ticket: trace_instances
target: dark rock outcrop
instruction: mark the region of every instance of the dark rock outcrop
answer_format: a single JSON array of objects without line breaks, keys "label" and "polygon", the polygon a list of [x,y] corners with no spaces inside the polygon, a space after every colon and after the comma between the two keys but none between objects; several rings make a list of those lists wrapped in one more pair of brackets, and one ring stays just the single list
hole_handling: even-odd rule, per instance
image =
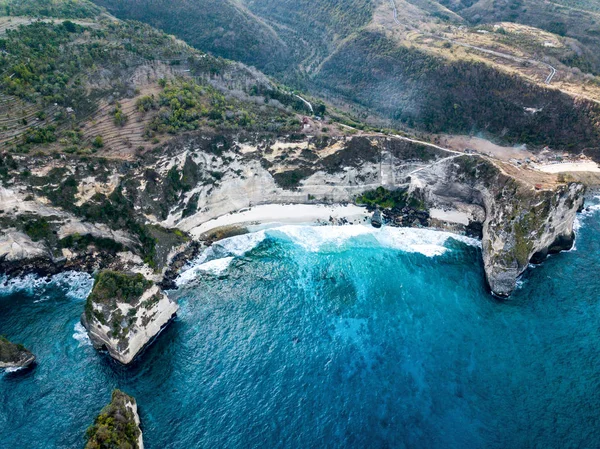
[{"label": "dark rock outcrop", "polygon": [[382,215],[380,210],[376,209],[373,214],[371,221],[372,226],[376,228],[381,228],[382,224]]}]

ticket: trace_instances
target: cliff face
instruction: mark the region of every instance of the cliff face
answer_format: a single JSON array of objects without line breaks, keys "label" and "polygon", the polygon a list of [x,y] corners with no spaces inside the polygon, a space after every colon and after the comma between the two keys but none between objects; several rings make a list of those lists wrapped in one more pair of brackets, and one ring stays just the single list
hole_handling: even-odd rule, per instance
[{"label": "cliff face", "polygon": [[140,421],[138,413],[137,404],[134,398],[118,390],[113,390],[111,403],[106,406],[97,417],[94,423],[87,431],[87,438],[86,449],[98,449],[108,447],[114,447],[138,449],[144,449],[143,437],[140,427]]},{"label": "cliff face", "polygon": [[506,197],[490,202],[487,208],[488,213],[484,224],[483,245],[483,258],[488,281],[493,292],[498,295],[505,297],[510,295],[516,286],[516,279],[527,267],[530,261],[540,262],[549,253],[570,249],[574,241],[573,223],[577,212],[583,204],[584,187],[579,184],[573,183],[569,185],[559,186],[554,190],[537,192],[533,195],[524,194],[513,201]]},{"label": "cliff face", "polygon": [[[19,266],[22,271],[49,271],[63,269],[95,270],[109,268],[118,271],[145,272],[148,278],[158,282],[176,256],[191,247],[190,237],[199,238],[198,227],[208,220],[251,206],[272,203],[312,203],[351,202],[364,192],[383,186],[390,190],[407,188],[431,212],[429,224],[460,232],[466,221],[475,224],[483,239],[483,255],[487,278],[493,292],[500,296],[508,296],[530,261],[539,262],[547,254],[571,246],[574,215],[582,203],[583,186],[558,182],[557,176],[519,168],[477,156],[471,156],[403,138],[375,135],[302,138],[274,135],[269,138],[237,134],[217,135],[208,133],[190,135],[175,139],[140,158],[137,163],[110,161],[103,165],[73,161],[56,169],[53,160],[46,157],[15,159],[15,183],[0,191],[0,202],[6,206],[0,214],[0,269],[10,274]],[[119,342],[107,343],[114,329],[103,329],[100,322],[89,326],[101,346],[114,347]],[[16,181],[16,172],[27,163],[31,166],[35,183]],[[447,208],[453,209],[460,225],[453,227],[444,222]],[[104,192],[88,196],[89,185]],[[167,316],[171,307],[165,301],[161,306]],[[401,220],[399,224],[412,226],[415,220]],[[126,322],[118,333],[134,324]]]},{"label": "cliff face", "polygon": [[481,212],[472,214],[474,221],[480,221],[483,226],[482,248],[485,273],[492,292],[499,297],[508,297],[515,289],[518,276],[524,272],[530,262],[540,263],[547,254],[571,248],[574,238],[573,225],[576,214],[583,204],[584,185],[577,183],[558,183],[554,177],[543,178],[529,171],[508,174],[503,166],[477,156],[461,156],[425,170],[413,179],[413,187],[425,190],[429,204],[459,209],[470,208]]},{"label": "cliff face", "polygon": [[85,311],[82,316],[82,323],[86,328],[93,344],[98,349],[106,348],[113,358],[124,364],[130,363],[135,357],[171,320],[176,314],[178,306],[167,297],[158,286],[147,280],[140,274],[125,274],[106,271],[100,273],[95,280],[94,287],[87,300]]}]

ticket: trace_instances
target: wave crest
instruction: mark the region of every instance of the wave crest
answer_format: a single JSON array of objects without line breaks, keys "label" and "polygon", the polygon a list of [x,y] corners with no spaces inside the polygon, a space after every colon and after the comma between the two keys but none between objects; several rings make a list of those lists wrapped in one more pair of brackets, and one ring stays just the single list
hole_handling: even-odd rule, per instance
[{"label": "wave crest", "polygon": [[62,289],[68,298],[79,300],[86,299],[90,292],[93,286],[93,278],[87,273],[72,271],[68,271],[49,277],[40,277],[34,274],[13,278],[9,278],[5,275],[0,277],[0,295],[9,295],[18,292],[24,292],[38,296],[43,296],[45,292],[58,289]]},{"label": "wave crest", "polygon": [[333,226],[314,226],[286,225],[253,233],[231,237],[215,243],[195,259],[186,265],[175,282],[179,287],[197,279],[199,274],[204,273],[219,275],[225,272],[234,258],[246,254],[267,238],[289,241],[310,252],[337,251],[360,247],[370,247],[377,246],[396,249],[410,253],[419,253],[429,257],[439,256],[451,250],[445,244],[452,239],[467,245],[481,247],[479,240],[442,231],[437,231],[429,229],[384,227],[379,229],[361,225]]},{"label": "wave crest", "polygon": [[335,227],[330,226],[320,227],[285,226],[272,230],[272,234],[290,240],[309,251],[315,252],[345,249],[350,247],[371,246],[378,246],[396,249],[406,252],[422,254],[429,257],[439,256],[450,250],[445,245],[450,238],[468,245],[480,247],[481,243],[476,239],[458,235],[447,232],[416,228],[403,228],[385,227],[377,229],[359,225]]}]

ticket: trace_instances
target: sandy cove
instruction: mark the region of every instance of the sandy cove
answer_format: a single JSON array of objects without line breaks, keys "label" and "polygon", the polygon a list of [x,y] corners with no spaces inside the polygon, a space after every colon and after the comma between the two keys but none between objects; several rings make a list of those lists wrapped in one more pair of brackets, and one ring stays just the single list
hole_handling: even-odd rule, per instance
[{"label": "sandy cove", "polygon": [[335,224],[345,223],[354,224],[361,224],[369,222],[371,215],[366,208],[354,205],[288,204],[269,204],[247,208],[209,220],[190,230],[190,234],[195,238],[201,240],[209,234],[220,229],[224,229],[233,227],[240,228],[246,228],[260,225],[262,228],[287,224],[305,224],[309,225],[334,223]]}]

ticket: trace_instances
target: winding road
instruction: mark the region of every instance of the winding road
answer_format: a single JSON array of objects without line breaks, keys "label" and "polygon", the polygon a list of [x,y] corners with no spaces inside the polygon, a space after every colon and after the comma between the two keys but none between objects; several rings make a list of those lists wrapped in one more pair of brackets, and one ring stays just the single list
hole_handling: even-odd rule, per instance
[{"label": "winding road", "polygon": [[314,114],[314,110],[312,104],[308,101],[302,97],[296,94],[294,94],[295,97],[299,99],[307,105],[312,114]]},{"label": "winding road", "polygon": [[[408,24],[403,24],[405,26],[426,36],[442,40],[456,45],[475,50],[498,57],[511,60],[520,63],[530,63],[550,69],[550,73],[545,80],[545,84],[550,85],[557,72],[557,70],[551,65],[538,60],[522,58],[512,55],[495,51],[480,47],[475,46],[451,39],[446,37],[440,36],[427,32],[421,30]],[[390,3],[393,9],[394,22],[399,25],[403,25],[398,18],[397,8],[394,0],[390,0]]]}]

